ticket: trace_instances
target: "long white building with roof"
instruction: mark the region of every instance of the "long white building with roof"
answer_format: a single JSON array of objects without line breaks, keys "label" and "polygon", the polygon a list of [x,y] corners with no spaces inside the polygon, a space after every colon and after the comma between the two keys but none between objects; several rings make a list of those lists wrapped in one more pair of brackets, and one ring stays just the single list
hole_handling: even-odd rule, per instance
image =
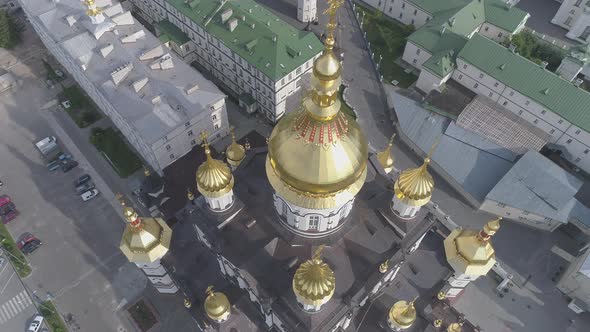
[{"label": "long white building with roof", "polygon": [[311,72],[313,63],[322,51],[322,44],[312,32],[302,31],[284,21],[263,6],[251,0],[130,0],[136,13],[155,28],[156,32],[167,40],[171,46],[186,62],[198,64],[200,68],[212,74],[218,82],[226,87],[226,91],[238,99],[241,107],[250,113],[257,112],[263,115],[271,122],[277,122],[286,112],[287,97],[299,90],[304,80],[305,75]]},{"label": "long white building with roof", "polygon": [[228,134],[228,125],[224,94],[213,84],[181,60],[131,16],[118,2],[109,0],[21,0],[25,12],[34,28],[49,51],[74,78],[90,97],[110,119],[140,155],[157,173],[162,174],[163,169],[187,153],[199,142],[198,133],[204,130],[209,132],[213,141]]}]

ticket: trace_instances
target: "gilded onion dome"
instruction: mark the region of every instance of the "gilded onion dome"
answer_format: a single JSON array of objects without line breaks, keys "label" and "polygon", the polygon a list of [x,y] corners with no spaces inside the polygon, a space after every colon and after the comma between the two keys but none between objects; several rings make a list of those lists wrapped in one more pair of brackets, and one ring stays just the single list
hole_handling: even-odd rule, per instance
[{"label": "gilded onion dome", "polygon": [[169,250],[172,232],[168,225],[160,218],[140,218],[134,209],[125,205],[122,195],[118,194],[117,197],[124,208],[123,213],[125,218],[128,223],[123,233],[120,245],[120,249],[130,262],[139,263],[150,263],[162,258]]},{"label": "gilded onion dome", "polygon": [[389,322],[397,327],[402,329],[406,329],[410,328],[416,319],[416,310],[413,302],[401,301],[397,301],[391,308],[389,312]]},{"label": "gilded onion dome", "polygon": [[232,142],[226,150],[227,161],[231,166],[236,167],[240,164],[245,157],[246,153],[245,148],[241,145],[237,143],[235,134],[233,126],[230,130]]},{"label": "gilded onion dome", "polygon": [[395,136],[395,134],[393,134],[388,143],[387,147],[382,151],[377,154],[377,158],[379,162],[383,168],[386,173],[390,173],[393,169],[394,165],[394,158],[391,152],[391,149],[393,144],[393,140]]},{"label": "gilded onion dome", "polygon": [[204,302],[204,309],[208,317],[213,320],[218,322],[226,320],[229,315],[231,311],[231,306],[229,301],[226,295],[220,292],[213,292],[213,286],[209,286],[206,291],[207,296]]},{"label": "gilded onion dome", "polygon": [[434,188],[434,181],[427,168],[431,160],[431,156],[437,144],[435,141],[430,151],[424,160],[422,165],[416,168],[410,168],[401,172],[394,184],[394,191],[397,198],[406,204],[412,206],[422,206],[429,202]]},{"label": "gilded onion dome", "polygon": [[211,153],[207,139],[207,133],[202,131],[201,136],[207,159],[198,168],[196,173],[197,189],[203,195],[210,198],[220,197],[232,190],[234,183],[233,175],[228,165],[222,161],[211,158]]},{"label": "gilded onion dome", "polygon": [[302,303],[317,306],[326,303],[333,296],[335,288],[335,276],[332,270],[321,258],[321,252],[325,246],[322,245],[317,249],[312,258],[299,266],[294,275],[292,287],[297,299]]},{"label": "gilded onion dome", "polygon": [[469,275],[486,275],[496,262],[495,255],[495,251],[490,240],[491,237],[500,229],[500,217],[488,222],[481,231],[468,230],[459,228],[454,230],[445,240],[444,244],[447,260],[456,272]]},{"label": "gilded onion dome", "polygon": [[458,322],[450,324],[447,328],[447,332],[461,332],[462,330],[462,323],[461,323]]},{"label": "gilded onion dome", "polygon": [[365,182],[368,153],[367,141],[356,121],[340,110],[341,102],[339,95],[341,65],[333,50],[335,42],[333,32],[336,26],[335,12],[341,3],[334,0],[328,0],[329,7],[326,11],[330,15],[323,52],[314,62],[310,91],[303,94],[302,102],[298,110],[287,114],[274,128],[269,140],[266,170],[269,181],[278,195],[300,207],[315,209],[326,209],[341,205],[350,200],[360,189]]}]

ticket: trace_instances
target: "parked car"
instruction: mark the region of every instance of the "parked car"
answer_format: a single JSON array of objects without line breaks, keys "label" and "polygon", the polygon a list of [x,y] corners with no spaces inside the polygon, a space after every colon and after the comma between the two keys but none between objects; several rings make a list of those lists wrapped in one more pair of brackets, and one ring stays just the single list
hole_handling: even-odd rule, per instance
[{"label": "parked car", "polygon": [[31,321],[27,330],[27,332],[38,332],[40,329],[42,325],[44,318],[40,315],[38,314],[34,316],[32,321]]},{"label": "parked car", "polygon": [[80,195],[83,201],[87,201],[95,197],[99,194],[99,191],[96,189],[92,189],[85,192]]},{"label": "parked car", "polygon": [[0,195],[0,207],[5,205],[11,203],[11,199],[9,195]]},{"label": "parked car", "polygon": [[34,240],[33,240],[24,245],[21,250],[25,255],[28,255],[35,251],[37,249],[42,245],[42,242],[40,240],[36,239]]},{"label": "parked car", "polygon": [[74,183],[74,187],[77,187],[91,180],[91,176],[87,174],[84,174],[78,178]]},{"label": "parked car", "polygon": [[26,233],[21,234],[18,239],[17,242],[17,246],[19,249],[19,250],[23,248],[26,244],[34,240],[39,240],[35,236],[28,232],[24,232]]},{"label": "parked car", "polygon": [[4,257],[0,257],[0,271],[3,268],[6,262],[6,259]]},{"label": "parked car", "polygon": [[77,187],[76,188],[76,193],[80,195],[83,193],[95,188],[95,184],[91,181],[90,181],[82,184]]},{"label": "parked car", "polygon": [[61,160],[55,160],[47,164],[47,167],[49,171],[54,171],[58,169],[62,166],[62,164]]},{"label": "parked car", "polygon": [[21,213],[13,206],[15,205],[11,203],[11,205],[15,208],[13,208],[9,210],[5,213],[1,215],[0,214],[0,218],[3,224],[7,224],[16,218]]},{"label": "parked car", "polygon": [[77,161],[73,160],[69,161],[68,161],[62,165],[62,170],[64,173],[68,172],[79,165],[79,164]]}]

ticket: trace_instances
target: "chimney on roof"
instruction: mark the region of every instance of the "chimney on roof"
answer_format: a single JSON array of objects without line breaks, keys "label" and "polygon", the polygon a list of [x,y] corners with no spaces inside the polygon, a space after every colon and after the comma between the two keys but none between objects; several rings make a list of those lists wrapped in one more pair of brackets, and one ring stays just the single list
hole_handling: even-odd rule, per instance
[{"label": "chimney on roof", "polygon": [[574,82],[574,86],[579,87],[580,87],[583,82],[583,80],[579,78],[576,78]]},{"label": "chimney on roof", "polygon": [[251,25],[251,29],[255,29],[256,26],[255,23],[252,23]]},{"label": "chimney on roof", "polygon": [[277,36],[275,35],[273,35],[272,38],[273,43],[276,43],[277,41]]},{"label": "chimney on roof", "polygon": [[548,64],[548,62],[544,61],[542,61],[540,65],[542,67],[540,68],[546,69],[546,68]]},{"label": "chimney on roof", "polygon": [[185,91],[186,94],[189,95],[198,90],[199,89],[199,85],[198,84],[194,84],[194,85],[188,87]]},{"label": "chimney on roof", "polygon": [[507,0],[505,1],[506,7],[509,11],[514,5],[513,1],[511,0]]},{"label": "chimney on roof", "polygon": [[516,45],[514,44],[510,44],[508,49],[513,53],[516,53]]},{"label": "chimney on roof", "polygon": [[221,13],[221,19],[223,24],[225,24],[229,19],[232,15],[233,14],[233,10],[230,8],[229,8],[225,10]]},{"label": "chimney on roof", "polygon": [[238,19],[234,18],[230,18],[232,19],[229,19],[227,25],[230,32],[233,32],[238,25]]},{"label": "chimney on roof", "polygon": [[444,25],[441,30],[441,35],[443,35],[445,33],[446,29],[446,28]]},{"label": "chimney on roof", "polygon": [[454,18],[451,18],[450,22],[449,20],[449,25],[452,26],[455,24],[456,20],[456,18],[452,17]]}]

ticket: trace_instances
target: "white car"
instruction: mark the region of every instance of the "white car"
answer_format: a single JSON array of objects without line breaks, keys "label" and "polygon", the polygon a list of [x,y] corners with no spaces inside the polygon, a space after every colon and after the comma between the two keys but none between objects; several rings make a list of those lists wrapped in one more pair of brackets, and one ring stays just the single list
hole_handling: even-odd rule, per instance
[{"label": "white car", "polygon": [[83,201],[87,201],[95,197],[99,194],[99,191],[96,189],[91,189],[81,194],[80,197],[81,197]]},{"label": "white car", "polygon": [[38,314],[33,317],[33,320],[29,325],[27,332],[38,332],[40,329],[43,323],[43,316],[42,316]]}]

